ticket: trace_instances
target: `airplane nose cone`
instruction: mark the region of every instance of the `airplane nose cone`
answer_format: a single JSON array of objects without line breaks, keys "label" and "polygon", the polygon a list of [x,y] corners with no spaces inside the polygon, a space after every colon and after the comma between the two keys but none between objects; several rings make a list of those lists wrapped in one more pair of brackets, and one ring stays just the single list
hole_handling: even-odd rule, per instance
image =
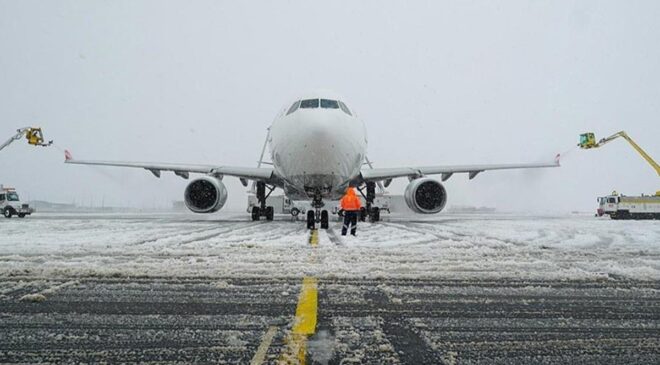
[{"label": "airplane nose cone", "polygon": [[318,150],[319,152],[323,152],[328,148],[334,148],[335,141],[347,136],[339,129],[342,123],[336,118],[332,118],[322,114],[320,117],[311,118],[305,121],[304,128],[301,128],[300,133],[300,138],[301,142],[305,142],[311,150],[310,151]]},{"label": "airplane nose cone", "polygon": [[359,143],[364,137],[356,120],[345,118],[341,111],[315,110],[297,110],[296,117],[287,121],[288,141],[286,148],[277,148],[281,156],[274,156],[286,170],[285,173],[290,176],[299,175],[336,175],[337,177],[348,178],[361,163],[364,156],[363,146]]},{"label": "airplane nose cone", "polygon": [[344,156],[348,152],[342,140],[347,138],[346,134],[339,129],[339,124],[337,120],[325,116],[317,117],[305,120],[305,125],[300,128],[299,138],[297,142],[301,145],[305,161],[301,161],[300,167],[304,169],[306,174],[319,174],[326,173],[333,171],[340,167]]}]

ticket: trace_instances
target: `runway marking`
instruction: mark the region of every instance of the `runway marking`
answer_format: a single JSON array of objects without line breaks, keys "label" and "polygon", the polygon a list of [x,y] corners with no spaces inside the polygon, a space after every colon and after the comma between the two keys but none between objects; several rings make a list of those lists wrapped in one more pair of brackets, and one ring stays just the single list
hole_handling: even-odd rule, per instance
[{"label": "runway marking", "polygon": [[[318,279],[314,277],[305,277],[303,279],[301,291],[299,296],[293,325],[290,333],[284,340],[285,346],[277,364],[292,364],[305,365],[307,339],[310,335],[314,334],[316,330],[318,302]],[[312,247],[317,247],[319,242],[319,234],[318,229],[312,229],[308,241]],[[316,262],[315,249],[309,259],[313,262]]]},{"label": "runway marking", "polygon": [[317,320],[318,292],[318,280],[314,277],[304,277],[303,283],[296,310],[296,314],[291,332],[285,340],[286,345],[285,350],[280,359],[279,363],[305,365],[306,343],[309,336],[315,333]]},{"label": "runway marking", "polygon": [[263,336],[262,341],[250,363],[250,365],[259,365],[263,363],[265,359],[266,353],[271,344],[274,337],[277,332],[277,327],[273,326],[270,326],[267,331]]},{"label": "runway marking", "polygon": [[317,246],[318,244],[319,239],[318,238],[318,230],[316,229],[314,229],[310,231],[309,242],[312,246]]},{"label": "runway marking", "polygon": [[299,334],[310,335],[315,332],[317,317],[318,283],[318,279],[314,277],[305,277],[303,280],[303,284],[296,311],[296,321],[293,330],[293,334]]}]

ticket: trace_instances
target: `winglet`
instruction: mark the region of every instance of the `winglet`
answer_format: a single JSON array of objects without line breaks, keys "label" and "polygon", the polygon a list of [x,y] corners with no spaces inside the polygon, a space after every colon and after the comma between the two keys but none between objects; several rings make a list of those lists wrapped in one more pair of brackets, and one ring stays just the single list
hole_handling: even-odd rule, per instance
[{"label": "winglet", "polygon": [[555,158],[555,164],[558,166],[560,166],[560,160],[561,154],[558,153]]},{"label": "winglet", "polygon": [[69,150],[66,150],[64,151],[65,155],[65,162],[73,160],[72,154],[71,154]]}]

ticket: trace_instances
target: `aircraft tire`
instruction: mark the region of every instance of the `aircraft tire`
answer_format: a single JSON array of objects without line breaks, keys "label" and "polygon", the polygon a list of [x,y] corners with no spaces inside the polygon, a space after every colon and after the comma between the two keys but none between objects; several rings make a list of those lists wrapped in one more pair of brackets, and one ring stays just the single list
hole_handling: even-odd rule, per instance
[{"label": "aircraft tire", "polygon": [[323,210],[321,213],[321,228],[324,229],[328,229],[329,227],[329,215],[327,210]]},{"label": "aircraft tire", "polygon": [[371,217],[371,222],[376,222],[380,221],[380,208],[376,207],[374,207],[372,208]]},{"label": "aircraft tire", "polygon": [[266,206],[265,212],[266,220],[269,221],[273,221],[274,215],[274,209],[272,206],[268,206],[267,208]]},{"label": "aircraft tire", "polygon": [[315,214],[313,210],[308,210],[307,213],[307,228],[310,229],[310,230],[315,228]]},{"label": "aircraft tire", "polygon": [[256,206],[253,206],[252,209],[251,215],[252,221],[258,221],[260,217],[260,208]]}]

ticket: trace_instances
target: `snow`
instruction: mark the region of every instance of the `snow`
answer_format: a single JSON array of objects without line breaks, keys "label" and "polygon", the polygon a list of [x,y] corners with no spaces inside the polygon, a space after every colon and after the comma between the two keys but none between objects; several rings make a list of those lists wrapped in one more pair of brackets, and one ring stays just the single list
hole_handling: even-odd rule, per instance
[{"label": "snow", "polygon": [[41,294],[36,293],[34,294],[27,294],[23,296],[19,299],[20,301],[35,302],[42,302],[46,300],[46,298],[45,296]]},{"label": "snow", "polygon": [[327,232],[320,230],[318,247],[308,244],[308,232],[301,221],[296,222],[285,216],[277,217],[275,222],[251,222],[246,215],[217,215],[165,214],[135,214],[128,216],[113,214],[70,215],[40,214],[24,219],[0,220],[0,276],[62,277],[148,277],[167,276],[216,278],[218,287],[228,285],[220,278],[233,277],[297,277],[313,275],[320,278],[347,277],[372,278],[438,278],[461,279],[502,278],[525,279],[565,279],[626,278],[644,280],[660,280],[660,221],[615,221],[584,215],[549,216],[530,216],[506,214],[473,215],[443,214],[432,216],[387,216],[384,221],[376,224],[360,223],[357,237],[340,237],[340,222],[332,222],[331,226],[340,241],[333,241]]}]

